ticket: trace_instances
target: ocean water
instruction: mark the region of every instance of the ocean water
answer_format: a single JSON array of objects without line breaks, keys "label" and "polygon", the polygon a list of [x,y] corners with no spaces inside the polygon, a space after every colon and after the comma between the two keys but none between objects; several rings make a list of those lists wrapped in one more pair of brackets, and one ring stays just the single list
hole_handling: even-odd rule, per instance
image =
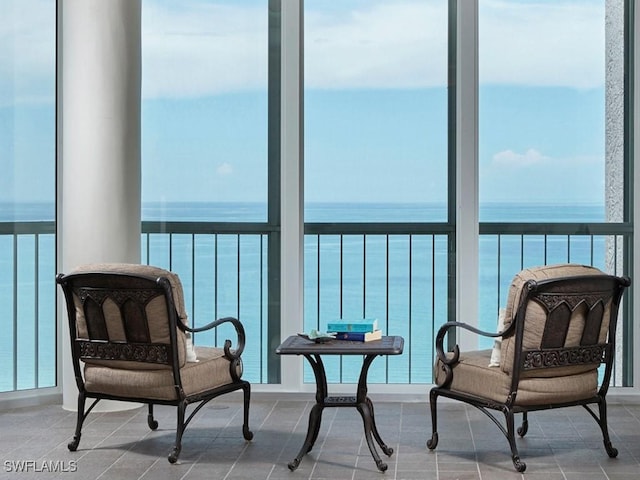
[{"label": "ocean water", "polygon": [[[305,301],[300,330],[323,329],[328,321],[341,317],[377,317],[385,334],[402,335],[405,339],[405,353],[400,356],[376,360],[370,370],[370,383],[430,383],[433,357],[433,338],[438,326],[447,320],[447,288],[448,266],[447,239],[442,235],[343,235],[309,236],[305,237]],[[267,358],[272,355],[267,327],[266,275],[267,241],[259,235],[180,235],[153,234],[143,237],[143,261],[176,271],[183,281],[189,314],[197,326],[228,314],[239,317],[247,330],[247,345],[244,356],[245,378],[253,382],[267,382]],[[0,361],[5,367],[0,374],[0,391],[55,385],[55,266],[54,262],[55,240],[53,235],[21,235],[0,235],[0,302],[15,307],[15,315],[4,316],[3,326],[11,332],[0,337]],[[534,236],[482,236],[480,240],[480,328],[494,331],[498,307],[504,305],[510,279],[523,267],[569,261],[605,267],[606,237]],[[447,219],[444,205],[404,204],[314,204],[307,207],[305,217],[307,222],[442,222]],[[266,205],[241,203],[229,204],[182,203],[178,204],[146,204],[143,208],[143,220],[172,221],[261,222],[266,218]],[[482,222],[604,222],[604,208],[600,206],[514,205],[485,205],[479,214]],[[55,215],[51,204],[0,205],[0,223],[51,220]],[[359,358],[336,357],[325,360],[329,382],[356,383],[361,362]],[[196,336],[197,344],[217,344],[232,333],[223,331],[217,337]],[[305,381],[313,382],[313,373],[306,367]],[[491,346],[489,339],[479,346]],[[280,332],[284,335],[298,332]]]}]

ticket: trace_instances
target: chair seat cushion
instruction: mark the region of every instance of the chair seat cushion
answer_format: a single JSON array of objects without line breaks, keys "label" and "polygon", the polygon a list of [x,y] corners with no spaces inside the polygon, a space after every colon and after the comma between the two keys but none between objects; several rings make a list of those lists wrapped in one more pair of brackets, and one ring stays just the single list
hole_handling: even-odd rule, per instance
[{"label": "chair seat cushion", "polygon": [[[85,364],[84,373],[86,391],[107,394],[128,398],[146,398],[160,400],[177,400],[172,370],[137,370],[114,368],[107,366],[92,364]],[[230,361],[225,357],[222,348],[196,347],[198,361],[186,363],[180,370],[180,374],[184,391],[187,396],[201,393],[233,382],[230,371]],[[241,363],[238,369],[238,377],[242,374]]]},{"label": "chair seat cushion", "polygon": [[[520,378],[515,405],[526,406],[553,404],[583,400],[595,396],[598,388],[597,370],[595,368],[590,371],[571,375],[552,377]],[[459,361],[453,368],[453,379],[449,390],[472,395],[502,403],[506,402],[511,386],[511,377],[500,369],[489,367],[491,349],[461,353]],[[440,385],[446,380],[442,362],[438,360],[436,364],[436,383]]]}]

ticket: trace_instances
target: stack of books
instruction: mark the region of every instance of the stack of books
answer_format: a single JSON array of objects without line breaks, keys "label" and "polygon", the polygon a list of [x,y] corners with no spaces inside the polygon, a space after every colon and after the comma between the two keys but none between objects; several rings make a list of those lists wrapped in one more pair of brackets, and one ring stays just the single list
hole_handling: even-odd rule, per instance
[{"label": "stack of books", "polygon": [[334,333],[337,340],[344,340],[365,342],[382,339],[382,332],[378,327],[378,323],[377,319],[363,318],[365,319],[341,319],[329,322],[327,326],[327,332]]}]

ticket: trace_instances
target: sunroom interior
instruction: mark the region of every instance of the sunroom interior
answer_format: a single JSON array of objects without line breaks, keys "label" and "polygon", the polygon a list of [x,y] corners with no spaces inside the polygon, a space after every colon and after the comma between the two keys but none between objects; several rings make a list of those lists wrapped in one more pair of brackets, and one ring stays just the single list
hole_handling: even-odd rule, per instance
[{"label": "sunroom interior", "polygon": [[[494,332],[513,277],[525,267],[567,263],[591,265],[611,274],[640,278],[635,261],[638,171],[635,167],[638,106],[636,31],[640,16],[631,0],[496,3],[488,0],[425,0],[413,2],[299,0],[209,1],[119,0],[9,0],[1,22],[6,40],[0,48],[0,297],[6,308],[0,345],[0,425],[7,434],[0,444],[5,472],[56,467],[87,478],[210,478],[212,471],[222,478],[369,478],[380,470],[370,458],[358,414],[338,409],[326,411],[318,443],[293,473],[286,467],[303,442],[316,388],[313,370],[301,356],[276,354],[277,347],[292,334],[326,329],[327,322],[341,318],[377,318],[385,335],[403,336],[404,352],[372,362],[368,381],[381,435],[395,449],[384,475],[399,478],[523,478],[512,467],[495,426],[467,407],[447,404],[440,420],[441,442],[436,454],[424,447],[430,433],[428,397],[434,379],[435,333],[441,324],[455,319]],[[166,463],[174,422],[170,411],[159,410],[160,431],[145,430],[145,410],[115,401],[97,406],[84,446],[72,453],[65,448],[73,433],[77,392],[72,365],[65,305],[54,276],[91,263],[149,264],[178,273],[185,289],[185,302],[192,328],[229,315],[242,321],[247,332],[243,378],[251,383],[253,441],[247,444],[239,431],[242,397],[214,400],[186,434],[180,464]],[[536,413],[522,451],[529,454],[529,471],[545,471],[559,478],[633,478],[640,464],[640,333],[633,316],[638,293],[633,283],[623,298],[609,399],[611,435],[620,457],[611,460],[604,452],[597,427],[581,411]],[[331,393],[353,395],[363,359],[336,355],[324,363]],[[454,342],[467,349],[492,348],[461,330]],[[194,335],[195,345],[220,346],[225,340]],[[569,425],[558,443],[552,432],[561,421]]]}]

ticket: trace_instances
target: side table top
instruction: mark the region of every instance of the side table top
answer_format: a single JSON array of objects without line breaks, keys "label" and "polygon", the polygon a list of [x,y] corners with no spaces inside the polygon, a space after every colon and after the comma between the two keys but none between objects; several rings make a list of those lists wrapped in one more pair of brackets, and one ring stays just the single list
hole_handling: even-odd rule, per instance
[{"label": "side table top", "polygon": [[317,343],[297,335],[292,335],[283,341],[279,347],[275,350],[276,354],[285,355],[325,354],[332,355],[397,355],[403,353],[404,339],[400,336],[383,336],[382,339],[366,342],[338,340],[333,340],[323,343]]}]

